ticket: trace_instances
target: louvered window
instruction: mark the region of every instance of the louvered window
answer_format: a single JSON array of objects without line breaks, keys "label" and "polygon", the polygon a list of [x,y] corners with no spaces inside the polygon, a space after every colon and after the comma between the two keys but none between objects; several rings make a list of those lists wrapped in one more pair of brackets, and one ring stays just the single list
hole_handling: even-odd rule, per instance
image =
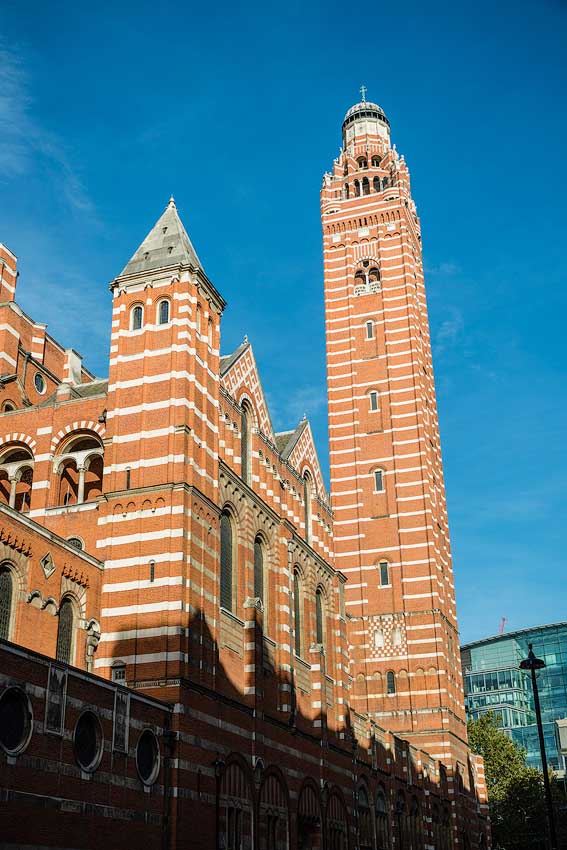
[{"label": "louvered window", "polygon": [[221,565],[220,588],[220,602],[222,607],[230,611],[233,611],[233,533],[231,520],[227,512],[221,513]]},{"label": "louvered window", "polygon": [[324,644],[324,617],[322,593],[321,589],[319,587],[316,592],[316,643],[320,644]]},{"label": "louvered window", "polygon": [[311,479],[309,475],[305,472],[304,477],[304,495],[305,517],[305,538],[308,543],[311,543],[312,535],[312,526],[311,503],[312,494]]},{"label": "louvered window", "polygon": [[13,591],[13,580],[10,570],[4,568],[0,570],[0,638],[5,640],[9,639],[9,631],[12,605]]},{"label": "louvered window", "polygon": [[254,596],[262,600],[264,595],[264,579],[263,548],[261,538],[256,537],[254,544]]},{"label": "louvered window", "polygon": [[73,606],[71,600],[65,599],[60,606],[59,615],[56,654],[56,659],[61,662],[72,663],[71,655],[73,638]]},{"label": "louvered window", "polygon": [[241,420],[241,471],[242,479],[247,483],[249,483],[249,413],[246,407],[243,405]]},{"label": "louvered window", "polygon": [[301,647],[302,643],[301,638],[302,625],[301,618],[301,594],[299,574],[295,571],[294,576],[294,586],[293,590],[294,594],[294,609],[295,631],[295,654],[299,657],[301,654]]}]

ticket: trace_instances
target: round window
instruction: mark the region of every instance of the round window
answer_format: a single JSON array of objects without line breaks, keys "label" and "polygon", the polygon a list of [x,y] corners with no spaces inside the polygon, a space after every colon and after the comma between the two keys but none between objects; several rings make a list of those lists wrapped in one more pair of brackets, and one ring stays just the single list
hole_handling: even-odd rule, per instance
[{"label": "round window", "polygon": [[87,711],[80,716],[75,727],[74,738],[74,745],[75,755],[78,763],[83,770],[91,772],[97,768],[102,756],[103,748],[103,738],[102,731],[99,720],[94,713]]},{"label": "round window", "polygon": [[68,537],[68,542],[78,550],[82,550],[83,548],[83,544],[80,538],[76,537],[70,537],[69,539]]},{"label": "round window", "polygon": [[138,741],[136,751],[136,762],[138,773],[144,784],[149,785],[153,784],[156,780],[158,775],[160,764],[160,757],[158,741],[155,734],[147,728],[141,735]]},{"label": "round window", "polygon": [[42,374],[36,371],[34,378],[34,384],[36,389],[39,394],[44,394],[46,390],[46,383],[44,378]]},{"label": "round window", "polygon": [[30,701],[24,691],[17,687],[10,687],[4,691],[0,697],[0,745],[8,754],[16,754],[25,749],[31,737],[33,726],[33,716]]}]

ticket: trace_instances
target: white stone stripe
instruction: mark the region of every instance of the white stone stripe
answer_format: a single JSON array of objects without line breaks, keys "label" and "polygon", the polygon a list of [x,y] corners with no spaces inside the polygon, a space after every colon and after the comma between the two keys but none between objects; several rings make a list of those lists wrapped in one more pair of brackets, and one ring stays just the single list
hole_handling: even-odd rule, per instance
[{"label": "white stone stripe", "polygon": [[181,600],[174,600],[172,601],[164,600],[158,602],[135,605],[123,606],[112,608],[103,608],[101,612],[101,617],[114,617],[135,614],[141,614],[165,611],[174,611],[184,609]]},{"label": "white stone stripe", "polygon": [[[140,664],[153,663],[167,661],[183,661],[188,663],[189,659],[188,654],[177,651],[171,651],[169,652],[164,652],[140,654],[125,656],[120,656],[119,660],[129,664]],[[95,659],[95,668],[109,667],[118,659],[113,657],[99,658]]]},{"label": "white stone stripe", "polygon": [[102,592],[107,593],[119,592],[133,590],[149,590],[155,587],[172,586],[178,586],[183,584],[183,576],[167,576],[162,578],[156,578],[153,582],[148,579],[144,580],[137,580],[112,584],[104,584],[102,587]]},{"label": "white stone stripe", "polygon": [[184,536],[186,530],[182,527],[180,528],[148,532],[139,532],[127,535],[118,536],[114,536],[97,540],[96,548],[101,548],[128,545],[139,542],[145,542],[155,540],[161,540],[165,538],[176,538]]}]

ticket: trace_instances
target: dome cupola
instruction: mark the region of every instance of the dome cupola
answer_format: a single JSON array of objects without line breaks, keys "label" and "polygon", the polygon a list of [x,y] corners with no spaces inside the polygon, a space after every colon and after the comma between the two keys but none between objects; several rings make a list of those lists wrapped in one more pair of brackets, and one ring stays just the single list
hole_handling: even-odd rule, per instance
[{"label": "dome cupola", "polygon": [[390,128],[390,123],[384,111],[378,104],[366,100],[366,87],[361,85],[362,100],[351,107],[346,114],[342,126],[343,144],[345,145],[364,135],[380,136],[389,140]]}]

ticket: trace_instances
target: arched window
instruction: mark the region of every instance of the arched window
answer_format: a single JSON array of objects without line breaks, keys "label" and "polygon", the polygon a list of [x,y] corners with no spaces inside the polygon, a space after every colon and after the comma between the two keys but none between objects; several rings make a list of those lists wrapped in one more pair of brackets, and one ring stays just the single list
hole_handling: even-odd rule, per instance
[{"label": "arched window", "polygon": [[376,828],[377,850],[389,850],[390,846],[389,835],[388,810],[386,795],[385,791],[382,787],[378,787],[376,794]]},{"label": "arched window", "polygon": [[364,177],[362,183],[362,189],[363,195],[369,195],[370,193],[370,186],[369,181],[367,177]]},{"label": "arched window", "polygon": [[372,157],[372,166],[375,167],[380,167],[381,157],[376,155]]},{"label": "arched window", "polygon": [[379,177],[374,177],[373,180],[373,187],[375,192],[380,192],[381,190],[381,182]]},{"label": "arched window", "polygon": [[2,412],[10,412],[15,410],[16,409],[16,405],[11,400],[7,400],[3,403],[2,408]]},{"label": "arched window", "polygon": [[261,537],[257,536],[254,541],[254,596],[263,602],[264,596],[264,562],[263,543]]},{"label": "arched window", "polygon": [[378,469],[373,472],[374,480],[374,486],[375,492],[384,492],[383,475],[383,470]]},{"label": "arched window", "polygon": [[31,494],[33,482],[33,473],[34,459],[31,451],[27,445],[11,444],[4,448],[0,461],[0,501],[19,512],[28,512],[30,508]]},{"label": "arched window", "polygon": [[142,328],[143,320],[143,307],[140,305],[136,305],[132,308],[131,317],[131,330],[138,330]]},{"label": "arched window", "polygon": [[305,524],[305,538],[308,543],[311,543],[312,535],[312,510],[311,506],[312,494],[312,485],[311,478],[308,472],[306,471],[303,476],[304,484],[304,502],[305,518],[304,516]]},{"label": "arched window", "polygon": [[359,842],[358,843],[360,850],[372,850],[373,846],[373,832],[368,794],[363,785],[358,790],[358,815],[357,819],[358,823]]},{"label": "arched window", "polygon": [[392,643],[393,647],[397,647],[401,646],[402,642],[402,636],[401,629],[397,626],[392,629]]},{"label": "arched window", "polygon": [[318,587],[316,591],[315,599],[316,605],[316,643],[323,645],[325,641],[324,614],[324,604],[322,588]]},{"label": "arched window", "polygon": [[212,348],[213,342],[213,323],[211,319],[209,318],[208,322],[207,335],[207,340],[209,348]]},{"label": "arched window", "polygon": [[409,815],[410,819],[410,824],[409,824],[412,848],[419,848],[423,846],[422,825],[422,820],[420,807],[417,798],[413,797],[411,802]]},{"label": "arched window", "polygon": [[355,196],[359,197],[361,193],[360,190],[360,183],[357,179],[354,182],[354,192]]},{"label": "arched window", "polygon": [[370,320],[366,322],[366,338],[369,339],[373,339],[374,337],[374,325],[373,321]]},{"label": "arched window", "polygon": [[242,404],[241,419],[241,470],[242,478],[246,483],[250,483],[251,463],[251,437],[253,418],[252,410],[248,402],[244,401]]},{"label": "arched window", "polygon": [[13,594],[13,576],[11,570],[5,566],[0,568],[0,639],[9,640],[10,636],[10,628],[12,612]]},{"label": "arched window", "polygon": [[379,283],[380,279],[380,273],[378,267],[371,267],[368,272],[368,277],[369,283]]},{"label": "arched window", "polygon": [[72,601],[68,598],[64,598],[61,603],[59,610],[56,652],[56,660],[66,663],[71,664],[73,660],[72,656],[73,644],[74,610]]},{"label": "arched window", "polygon": [[198,341],[201,334],[202,326],[202,313],[200,304],[196,304],[196,335]]},{"label": "arched window", "polygon": [[374,647],[379,649],[384,647],[384,635],[382,629],[377,629],[374,633]]},{"label": "arched window", "polygon": [[161,325],[167,324],[169,321],[170,308],[170,304],[168,300],[164,299],[159,302],[158,309],[158,323]]},{"label": "arched window", "polygon": [[302,615],[301,582],[298,570],[295,569],[293,579],[293,593],[294,597],[293,601],[294,605],[295,643],[295,653],[300,658],[302,650]]},{"label": "arched window", "polygon": [[348,183],[345,183],[343,189],[343,198],[348,199],[350,194],[349,185]]},{"label": "arched window", "polygon": [[220,542],[221,550],[220,597],[220,603],[222,607],[229,611],[233,611],[234,599],[234,560],[233,537],[233,527],[231,518],[228,511],[222,511],[220,521],[220,532],[221,538]]},{"label": "arched window", "polygon": [[102,495],[103,469],[104,465],[102,441],[97,434],[86,432],[77,432],[71,434],[59,450],[54,463],[54,469],[59,478],[56,493],[57,505],[73,505],[97,499]]},{"label": "arched window", "polygon": [[355,285],[358,286],[365,285],[366,283],[366,278],[365,273],[361,270],[359,269],[355,274],[354,279]]},{"label": "arched window", "polygon": [[396,693],[396,688],[395,675],[393,671],[388,671],[386,675],[386,686],[387,694],[392,695]]},{"label": "arched window", "polygon": [[378,405],[378,392],[373,390],[369,393],[370,403],[370,411],[377,411],[379,406]]},{"label": "arched window", "polygon": [[387,561],[380,561],[379,565],[380,575],[380,586],[386,586],[390,584],[389,571],[389,565]]},{"label": "arched window", "polygon": [[368,167],[367,159],[364,157],[359,157],[357,160],[359,170],[360,169],[364,169]]}]

